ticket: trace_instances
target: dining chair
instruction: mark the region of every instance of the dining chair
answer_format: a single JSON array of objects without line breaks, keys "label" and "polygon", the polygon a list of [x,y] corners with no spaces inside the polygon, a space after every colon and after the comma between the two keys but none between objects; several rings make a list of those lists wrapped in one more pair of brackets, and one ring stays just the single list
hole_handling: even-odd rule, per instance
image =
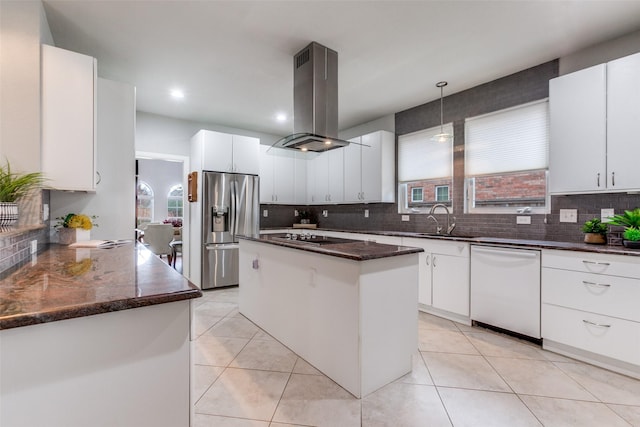
[{"label": "dining chair", "polygon": [[163,254],[167,256],[168,262],[171,266],[172,260],[172,249],[170,244],[174,238],[174,227],[170,224],[148,224],[144,231],[143,241],[147,248],[162,259]]}]

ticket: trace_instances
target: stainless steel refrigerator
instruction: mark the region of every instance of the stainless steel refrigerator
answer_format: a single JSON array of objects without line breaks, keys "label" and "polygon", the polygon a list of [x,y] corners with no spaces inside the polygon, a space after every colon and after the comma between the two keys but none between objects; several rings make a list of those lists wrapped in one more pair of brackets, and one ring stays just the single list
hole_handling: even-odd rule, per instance
[{"label": "stainless steel refrigerator", "polygon": [[202,239],[202,289],[206,289],[239,284],[239,277],[238,259],[239,253],[237,235],[250,235],[259,233],[259,176],[252,175],[212,172],[204,171],[202,177],[203,195],[202,206],[203,210]]}]

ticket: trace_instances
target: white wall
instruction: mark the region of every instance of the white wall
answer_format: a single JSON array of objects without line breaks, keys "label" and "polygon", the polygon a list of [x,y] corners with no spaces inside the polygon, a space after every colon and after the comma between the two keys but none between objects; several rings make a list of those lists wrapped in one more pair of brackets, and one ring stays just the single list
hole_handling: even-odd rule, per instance
[{"label": "white wall", "polygon": [[149,184],[154,192],[154,216],[153,221],[157,222],[161,222],[167,218],[167,196],[169,190],[172,186],[183,183],[183,167],[182,163],[170,161],[154,159],[138,159],[138,177],[139,181],[144,181]]},{"label": "white wall", "polygon": [[[51,219],[61,217],[69,213],[80,213],[98,216],[97,222],[99,226],[91,230],[91,238],[96,239],[135,239],[135,152],[134,148],[135,126],[135,88],[130,85],[99,78],[97,92],[97,107],[98,113],[97,134],[97,169],[101,177],[95,193],[51,191]],[[52,241],[57,238],[54,231]],[[52,226],[57,222],[52,220]]]},{"label": "white wall", "polygon": [[560,57],[559,74],[562,75],[569,73],[595,65],[603,63],[635,53],[640,52],[640,30],[633,33],[605,42],[592,46],[561,58]]}]

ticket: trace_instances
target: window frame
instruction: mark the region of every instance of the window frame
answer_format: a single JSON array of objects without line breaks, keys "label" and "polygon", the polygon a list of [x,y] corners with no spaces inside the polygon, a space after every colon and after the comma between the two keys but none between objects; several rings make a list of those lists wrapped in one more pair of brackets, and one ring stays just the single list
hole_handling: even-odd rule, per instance
[{"label": "window frame", "polygon": [[[179,218],[184,220],[184,188],[181,182],[178,184],[172,185],[167,193],[167,207],[166,205],[167,213],[167,218]],[[175,216],[171,216],[170,213],[172,209],[178,209],[181,211],[182,215]],[[177,201],[181,202],[179,207],[170,207],[170,202]],[[172,195],[172,193],[180,188],[182,194],[179,196]]]},{"label": "window frame", "polygon": [[[441,203],[450,202],[451,200],[450,186],[448,185],[436,185],[435,188],[435,202],[437,203]],[[439,193],[438,189],[446,188],[447,192],[447,199],[445,200],[441,200],[440,201],[438,192]]]},{"label": "window frame", "polygon": [[[413,203],[417,203],[424,202],[424,188],[422,187],[417,187],[417,186],[411,188],[411,202]],[[419,200],[414,197],[414,191],[416,190],[420,190],[420,198]]]},{"label": "window frame", "polygon": [[[139,227],[144,224],[150,223],[154,221],[155,195],[155,192],[149,183],[143,180],[139,180],[136,186],[136,226]],[[150,200],[150,206],[146,208],[150,210],[151,216],[149,217],[144,216],[144,217],[139,216],[140,200]],[[144,186],[149,190],[150,194],[140,194],[139,188]],[[141,222],[141,219],[150,219],[147,221]]]}]

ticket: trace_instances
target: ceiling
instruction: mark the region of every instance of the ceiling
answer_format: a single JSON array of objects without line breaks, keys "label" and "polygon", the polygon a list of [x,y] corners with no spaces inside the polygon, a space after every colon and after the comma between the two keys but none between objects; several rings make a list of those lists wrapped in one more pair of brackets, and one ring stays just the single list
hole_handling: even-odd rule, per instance
[{"label": "ceiling", "polygon": [[[313,40],[339,52],[339,128],[344,129],[439,98],[438,81],[446,80],[445,96],[545,62],[640,29],[640,1],[542,1],[401,1],[199,1],[179,0],[167,1],[133,0],[129,1],[43,0],[47,18],[56,46],[97,57],[100,77],[131,83],[137,87],[137,110],[178,118],[216,124],[282,136],[292,132],[293,94],[293,55]],[[183,88],[186,97],[180,101],[169,98],[171,88]],[[290,118],[284,123],[276,122],[275,115],[282,112]]]}]

